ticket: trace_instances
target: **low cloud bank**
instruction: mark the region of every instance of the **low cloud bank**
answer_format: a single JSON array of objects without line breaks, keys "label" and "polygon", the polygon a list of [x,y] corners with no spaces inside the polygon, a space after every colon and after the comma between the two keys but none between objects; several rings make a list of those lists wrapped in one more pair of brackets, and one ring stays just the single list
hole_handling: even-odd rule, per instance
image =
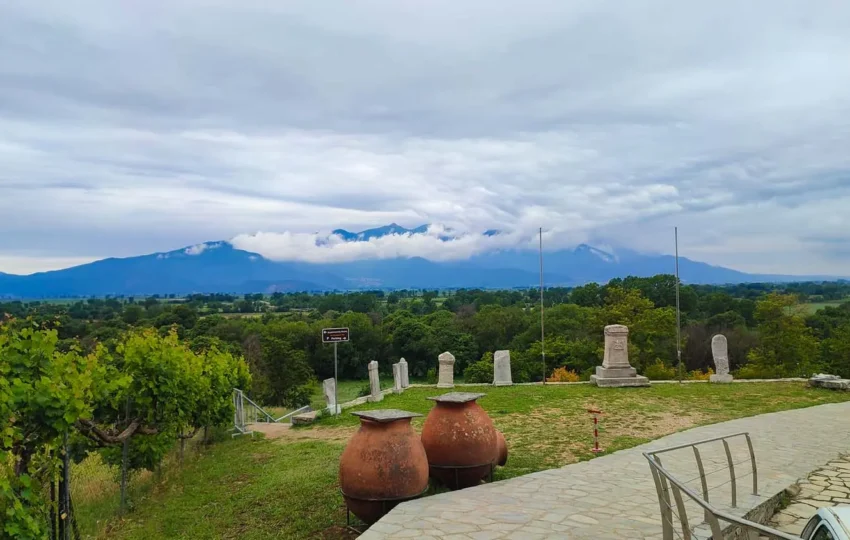
[{"label": "low cloud bank", "polygon": [[361,241],[346,241],[340,235],[319,233],[263,232],[238,235],[230,241],[236,248],[257,253],[269,259],[277,261],[297,261],[315,263],[333,263],[369,259],[382,259],[420,257],[435,261],[461,260],[488,251],[518,247],[533,247],[532,236],[516,232],[493,234],[456,232],[435,224],[422,234],[393,234]]}]

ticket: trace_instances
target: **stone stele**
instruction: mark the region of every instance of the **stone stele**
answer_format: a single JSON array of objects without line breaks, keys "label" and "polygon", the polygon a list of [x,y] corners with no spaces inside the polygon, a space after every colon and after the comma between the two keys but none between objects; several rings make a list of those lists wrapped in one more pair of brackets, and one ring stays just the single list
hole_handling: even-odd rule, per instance
[{"label": "stone stele", "polygon": [[392,364],[393,372],[393,383],[394,381],[393,389],[393,393],[399,394],[403,392],[402,381],[402,369],[400,363]]},{"label": "stone stele", "polygon": [[454,388],[453,377],[453,373],[455,361],[455,357],[449,352],[444,352],[438,356],[438,381],[437,388]]},{"label": "stone stele", "polygon": [[605,346],[602,366],[597,366],[595,375],[591,375],[591,382],[600,387],[616,387],[649,386],[649,380],[645,377],[637,375],[636,370],[630,366],[628,358],[628,327],[621,325],[610,325],[605,327],[604,332]]},{"label": "stone stele", "polygon": [[327,406],[328,411],[334,411],[336,408],[336,413],[339,414],[339,407],[334,407],[335,403],[335,391],[336,383],[334,378],[328,378],[323,381],[323,393]]},{"label": "stone stele", "polygon": [[378,370],[378,361],[371,361],[368,365],[368,369],[370,385],[370,394],[369,401],[374,402],[382,401],[383,395],[381,391]]},{"label": "stone stele", "polygon": [[402,388],[409,388],[409,378],[408,365],[407,361],[402,357],[399,362],[401,370],[401,374],[402,378],[401,380],[402,384]]},{"label": "stone stele", "polygon": [[510,352],[507,350],[499,350],[494,353],[494,386],[508,386],[512,385],[512,379],[510,361]]},{"label": "stone stele", "polygon": [[715,368],[715,374],[710,376],[710,382],[715,383],[732,383],[733,377],[729,372],[728,344],[727,339],[723,334],[716,334],[711,341],[711,347]]}]

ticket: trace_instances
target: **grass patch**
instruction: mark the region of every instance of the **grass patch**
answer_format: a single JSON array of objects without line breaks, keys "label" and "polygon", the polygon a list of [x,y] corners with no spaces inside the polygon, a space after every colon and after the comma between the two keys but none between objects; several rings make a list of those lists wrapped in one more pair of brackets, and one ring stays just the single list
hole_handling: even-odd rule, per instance
[{"label": "grass patch", "polygon": [[[99,530],[98,537],[155,540],[163,538],[351,538],[344,530],[345,508],[337,484],[338,460],[348,437],[356,428],[358,420],[347,412],[343,416],[322,418],[315,426],[293,429],[290,436],[275,440],[240,438],[201,448],[199,456],[180,467],[172,466],[161,480],[151,479],[147,491],[136,497],[135,511],[124,519],[112,518],[106,527],[84,526],[84,531]],[[804,383],[745,383],[726,385],[692,384],[659,384],[650,388],[600,389],[590,385],[490,387],[481,388],[487,395],[479,401],[507,437],[510,453],[507,466],[496,471],[497,481],[592,458],[592,423],[587,407],[599,407],[604,413],[600,421],[601,446],[608,452],[631,447],[682,429],[757,414],[850,400],[850,394],[809,388]],[[355,409],[396,408],[427,414],[433,404],[424,398],[444,392],[431,388],[412,388],[400,395],[389,395],[380,403],[364,405]],[[92,500],[79,503],[81,522],[98,514],[84,507],[105,504]],[[422,417],[413,421],[416,431],[421,431]],[[118,493],[105,495],[105,500],[114,500]]]}]

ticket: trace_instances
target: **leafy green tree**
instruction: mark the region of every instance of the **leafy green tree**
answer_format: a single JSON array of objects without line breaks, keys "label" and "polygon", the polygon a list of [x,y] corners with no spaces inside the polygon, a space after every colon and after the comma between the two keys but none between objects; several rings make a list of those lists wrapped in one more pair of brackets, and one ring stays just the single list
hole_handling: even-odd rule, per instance
[{"label": "leafy green tree", "polygon": [[94,395],[98,387],[108,386],[109,382],[104,380],[100,362],[101,348],[96,354],[82,356],[77,349],[61,353],[56,347],[58,338],[55,330],[39,330],[28,324],[18,330],[8,325],[0,325],[0,448],[8,459],[0,459],[0,513],[3,517],[0,538],[38,538],[46,536],[47,512],[44,484],[54,477],[58,456],[56,449],[62,436],[70,431],[77,420],[91,413]]},{"label": "leafy green tree", "polygon": [[850,378],[850,321],[832,330],[830,337],[824,340],[822,344],[822,350],[823,366],[828,373],[838,375],[844,378]]},{"label": "leafy green tree", "polygon": [[796,296],[772,293],[756,302],[755,318],[758,323],[759,345],[749,352],[748,361],[765,377],[793,377],[808,376],[816,370],[819,351],[819,343],[801,316],[792,312],[791,308],[797,304]]},{"label": "leafy green tree", "polygon": [[484,354],[479,361],[469,364],[463,372],[464,378],[464,382],[469,383],[492,383],[494,376],[494,356],[492,351]]},{"label": "leafy green tree", "polygon": [[585,307],[600,307],[603,305],[605,298],[605,289],[596,283],[587,283],[589,284],[574,288],[570,295],[570,300],[577,305]]}]

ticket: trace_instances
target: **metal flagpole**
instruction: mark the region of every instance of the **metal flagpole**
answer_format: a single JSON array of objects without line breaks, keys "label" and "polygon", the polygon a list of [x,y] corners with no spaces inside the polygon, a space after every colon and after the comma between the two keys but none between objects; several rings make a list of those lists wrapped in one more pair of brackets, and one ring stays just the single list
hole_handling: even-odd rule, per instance
[{"label": "metal flagpole", "polygon": [[539,247],[540,269],[540,306],[541,328],[541,350],[543,369],[543,374],[542,385],[543,383],[545,386],[546,378],[545,342],[544,321],[544,284],[543,263],[542,240],[542,226],[539,230]]},{"label": "metal flagpole", "polygon": [[674,227],[675,249],[676,294],[676,309],[677,339],[677,356],[679,381],[681,382],[683,378],[682,368],[681,347],[681,327],[680,304],[680,291],[679,267],[678,244],[678,227]]},{"label": "metal flagpole", "polygon": [[338,396],[338,369],[337,350],[338,346],[337,342],[334,342],[334,406],[333,415],[337,415],[339,411]]}]

